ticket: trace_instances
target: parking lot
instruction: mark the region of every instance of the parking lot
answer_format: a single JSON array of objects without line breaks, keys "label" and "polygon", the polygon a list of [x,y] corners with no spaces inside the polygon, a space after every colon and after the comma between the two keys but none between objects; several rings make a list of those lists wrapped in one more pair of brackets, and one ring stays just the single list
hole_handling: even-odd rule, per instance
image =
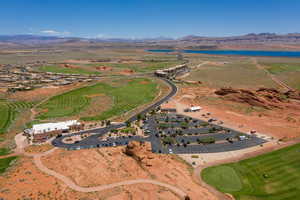
[{"label": "parking lot", "polygon": [[[154,153],[175,154],[213,153],[238,150],[255,146],[261,145],[267,141],[254,135],[250,135],[231,129],[226,128],[200,120],[177,114],[156,114],[146,118],[143,127],[144,132],[148,135],[147,137],[133,136],[123,136],[116,138],[109,138],[105,140],[101,140],[99,136],[107,133],[110,129],[104,128],[97,133],[78,142],[73,144],[69,144],[63,143],[61,139],[57,137],[53,144],[71,150],[107,147],[122,146],[126,145],[131,141],[150,142]],[[168,125],[164,127],[159,126],[163,123]]]},{"label": "parking lot", "polygon": [[[234,130],[200,120],[191,118],[183,115],[173,114],[160,114],[149,117],[145,122],[144,130],[145,128],[150,134],[149,138],[152,145],[152,151],[157,153],[176,154],[209,153],[232,151],[246,148],[263,144],[266,140]],[[164,126],[160,127],[163,122]],[[165,142],[165,138],[167,138],[167,142]]]},{"label": "parking lot", "polygon": [[[128,119],[125,123],[113,124],[107,127],[83,131],[66,136],[61,136],[54,139],[51,143],[55,146],[71,150],[93,148],[109,147],[126,145],[131,141],[135,141],[150,142],[152,147],[152,151],[156,153],[176,154],[220,152],[237,150],[263,144],[267,141],[254,135],[250,135],[231,129],[223,127],[220,125],[213,124],[213,119],[208,122],[175,113],[170,114],[164,113],[149,115],[148,113],[153,110],[176,94],[178,88],[170,81],[165,79],[161,79],[171,86],[171,92],[166,96],[150,106],[146,108],[141,112]],[[127,123],[131,123],[138,119],[138,115],[148,116],[144,121],[142,128],[147,137],[135,136],[122,136],[115,138],[109,138],[105,140],[101,140],[102,136],[110,132],[111,130],[125,127]],[[63,142],[66,137],[80,135],[89,133],[91,130],[94,134],[79,141],[69,144]]]}]

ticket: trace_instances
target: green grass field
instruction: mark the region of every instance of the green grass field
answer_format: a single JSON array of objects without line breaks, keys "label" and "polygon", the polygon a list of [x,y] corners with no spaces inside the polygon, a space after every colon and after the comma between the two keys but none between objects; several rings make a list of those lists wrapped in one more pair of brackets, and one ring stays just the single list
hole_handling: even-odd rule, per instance
[{"label": "green grass field", "polygon": [[221,165],[207,168],[202,171],[201,175],[204,181],[222,192],[232,194],[236,199],[243,200],[295,200],[300,198],[300,143],[299,144],[269,153],[235,163]]},{"label": "green grass field", "polygon": [[263,66],[271,73],[276,76],[281,80],[290,86],[297,89],[300,89],[300,61],[297,63],[293,62],[279,63],[262,63]]},{"label": "green grass field", "polygon": [[298,63],[271,63],[273,64],[268,64],[267,63],[266,68],[270,73],[274,74],[277,74],[285,72],[300,72],[300,64]]},{"label": "green grass field", "polygon": [[[116,86],[106,83],[99,83],[92,86],[85,87],[78,89],[53,97],[39,107],[39,108],[43,110],[47,110],[47,112],[44,112],[37,117],[40,119],[47,119],[63,117],[68,117],[77,115],[86,110],[91,103],[92,99],[102,94],[109,96],[113,102],[111,107],[103,112],[92,116],[87,116],[81,119],[86,120],[100,120],[107,119],[114,116],[120,115],[137,107],[144,104],[152,101],[155,97],[157,93],[157,83],[149,79],[139,78],[134,79],[130,80],[127,79],[119,80]],[[97,106],[102,106],[101,103],[103,102],[99,102]],[[145,84],[142,82],[148,82]]]},{"label": "green grass field", "polygon": [[267,75],[263,70],[259,69],[253,64],[247,60],[238,60],[236,61],[232,61],[226,64],[222,65],[215,65],[207,64],[200,67],[191,71],[189,76],[186,77],[185,80],[201,81],[205,85],[209,87],[218,88],[223,87],[246,88],[269,87],[276,87],[276,85]]},{"label": "green grass field", "polygon": [[0,148],[0,156],[7,155],[11,152],[10,151],[8,148]]},{"label": "green grass field", "polygon": [[11,162],[12,162],[18,158],[15,156],[11,156],[13,157],[4,158],[0,159],[0,175],[5,172],[6,169],[10,166]]},{"label": "green grass field", "polygon": [[39,71],[48,72],[58,73],[73,74],[91,75],[93,74],[98,75],[102,73],[95,71],[87,70],[80,68],[68,68],[55,65],[46,65],[48,66],[43,66],[39,67]]},{"label": "green grass field", "polygon": [[13,121],[15,120],[19,113],[23,111],[32,107],[33,107],[34,103],[28,102],[23,102],[17,101],[19,102],[12,102],[4,100],[0,100],[0,111],[1,115],[0,120],[0,134],[1,134],[5,133],[10,126]]},{"label": "green grass field", "polygon": [[84,65],[89,67],[102,66],[109,66],[113,68],[114,70],[118,70],[129,69],[134,71],[135,72],[141,73],[154,71],[158,69],[161,69],[171,67],[182,63],[183,62],[174,60],[170,61],[161,61],[153,62],[149,60],[150,61],[144,61],[140,63],[108,63],[90,64],[86,64]]}]

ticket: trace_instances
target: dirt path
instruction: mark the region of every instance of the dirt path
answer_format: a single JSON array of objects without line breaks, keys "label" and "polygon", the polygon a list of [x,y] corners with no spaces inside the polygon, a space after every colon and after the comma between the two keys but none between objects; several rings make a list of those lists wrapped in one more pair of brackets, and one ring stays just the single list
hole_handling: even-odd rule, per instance
[{"label": "dirt path", "polygon": [[41,158],[54,152],[57,148],[57,147],[54,148],[46,152],[32,155],[33,154],[24,153],[24,155],[29,156],[33,156],[34,162],[38,169],[47,174],[53,176],[58,179],[65,183],[67,186],[76,191],[81,192],[92,192],[101,191],[109,189],[116,187],[141,183],[145,183],[152,184],[167,188],[183,198],[187,195],[185,192],[178,188],[174,186],[154,180],[148,179],[138,179],[119,182],[110,184],[92,187],[82,187],[73,182],[70,178],[67,177],[48,168],[42,163]]},{"label": "dirt path", "polygon": [[295,89],[291,87],[279,79],[274,75],[269,72],[269,71],[264,68],[266,67],[264,67],[258,63],[256,58],[252,58],[253,63],[255,64],[258,69],[262,70],[276,83],[282,88],[286,90],[287,91],[292,90],[294,91]]},{"label": "dirt path", "polygon": [[47,98],[41,101],[32,107],[30,111],[31,111],[30,121],[31,119],[31,121],[35,120],[35,118],[38,113],[37,111],[36,113],[36,108],[42,104],[50,99],[52,97],[47,97]]},{"label": "dirt path", "polygon": [[18,153],[13,153],[11,154],[0,156],[0,159],[8,158],[9,157],[21,155]]},{"label": "dirt path", "polygon": [[207,64],[211,63],[209,62],[211,61],[205,61],[195,66],[190,67],[193,69],[194,68],[199,68],[204,65]]},{"label": "dirt path", "polygon": [[41,160],[42,157],[45,156],[49,155],[59,148],[56,147],[43,153],[26,153],[24,150],[25,145],[23,140],[24,138],[22,140],[22,134],[18,134],[15,138],[17,146],[15,153],[3,156],[0,157],[1,158],[12,157],[10,156],[17,155],[24,155],[29,157],[33,157],[33,159],[34,163],[39,170],[60,180],[66,184],[67,186],[76,191],[81,192],[92,192],[101,191],[114,188],[115,187],[137,184],[142,183],[146,183],[156,185],[167,188],[168,189],[172,191],[176,194],[183,199],[188,195],[182,190],[172,185],[154,180],[148,179],[138,179],[125,181],[109,184],[92,187],[82,187],[73,182],[71,179],[61,174],[50,169],[43,164]]}]

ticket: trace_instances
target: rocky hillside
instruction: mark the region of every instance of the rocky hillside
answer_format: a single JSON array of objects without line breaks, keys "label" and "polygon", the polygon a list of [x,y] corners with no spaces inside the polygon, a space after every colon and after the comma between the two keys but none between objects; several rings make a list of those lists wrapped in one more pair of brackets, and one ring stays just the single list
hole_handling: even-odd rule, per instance
[{"label": "rocky hillside", "polygon": [[289,91],[284,93],[272,88],[260,88],[254,91],[242,89],[225,88],[221,88],[221,89],[215,91],[215,94],[222,97],[223,99],[236,102],[249,104],[249,105],[253,106],[262,107],[267,109],[278,108],[282,108],[282,109],[287,107],[296,106],[299,110],[300,108],[300,102],[299,104],[300,96],[300,92],[296,91]]}]

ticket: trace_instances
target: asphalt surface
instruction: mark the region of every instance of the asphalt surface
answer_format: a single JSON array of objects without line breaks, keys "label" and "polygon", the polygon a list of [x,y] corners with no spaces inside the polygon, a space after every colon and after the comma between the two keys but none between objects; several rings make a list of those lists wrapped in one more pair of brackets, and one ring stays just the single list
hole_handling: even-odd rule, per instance
[{"label": "asphalt surface", "polygon": [[[257,137],[253,135],[249,135],[238,131],[213,124],[209,124],[209,127],[190,128],[186,129],[181,129],[183,135],[178,135],[178,134],[174,137],[171,136],[177,132],[173,129],[167,129],[159,130],[159,124],[163,121],[156,122],[157,119],[163,120],[166,118],[151,116],[146,122],[146,127],[151,133],[151,134],[148,140],[150,140],[152,147],[152,151],[156,153],[175,154],[181,154],[204,153],[211,153],[231,151],[238,150],[255,146],[260,145],[266,142],[266,140]],[[179,127],[179,124],[184,121],[183,118],[190,118],[185,116],[176,114],[169,114],[169,120],[172,125],[176,125],[173,127]],[[174,139],[175,144],[167,145],[162,145],[162,137],[157,137],[157,135],[161,135],[162,133]],[[213,138],[217,142],[210,144],[198,144],[198,141],[206,138]],[[189,120],[193,123],[187,123],[192,127],[195,125],[204,124],[207,122],[197,119]],[[178,122],[174,123],[171,116],[179,116],[181,117],[175,120],[179,120]],[[244,135],[248,138],[244,140],[238,140],[239,135]],[[215,128],[216,132],[210,133],[208,130],[214,128]],[[233,139],[230,143],[227,139]],[[181,145],[177,146],[178,142]],[[186,134],[192,134],[191,136]]]},{"label": "asphalt surface", "polygon": [[[184,121],[189,127],[185,129],[181,129],[181,133],[186,135],[176,135],[174,139],[179,146],[174,144],[170,145],[162,145],[162,137],[156,137],[163,131],[159,129],[159,123],[165,120],[165,116],[156,115],[148,118],[145,122],[144,130],[145,128],[151,133],[146,137],[142,137],[138,136],[111,138],[104,140],[99,139],[99,138],[113,129],[125,127],[127,122],[132,122],[136,120],[138,115],[143,115],[156,108],[168,100],[176,94],[177,88],[172,82],[166,79],[162,79],[171,87],[170,93],[163,98],[133,116],[123,123],[118,124],[114,124],[104,128],[100,128],[83,131],[55,138],[52,142],[54,146],[71,150],[106,147],[115,146],[126,145],[131,141],[151,142],[152,152],[169,154],[170,153],[178,154],[199,153],[208,153],[232,151],[246,148],[263,144],[266,140],[254,136],[250,136],[245,140],[235,140],[240,135],[245,135],[245,134],[232,129],[213,124],[209,124],[209,126],[202,126],[203,124],[207,124],[207,122],[197,119],[191,119],[187,124],[184,118],[190,118],[183,115],[173,114],[168,114],[169,120],[168,122],[164,122],[173,127],[177,128],[181,127]],[[74,135],[80,135],[86,133],[92,133],[94,134],[74,144],[67,144],[63,142],[63,139]],[[209,144],[198,144],[197,141],[208,137],[214,138],[217,143]],[[167,128],[163,130],[164,134],[172,136],[177,131],[173,128]],[[235,138],[234,142],[227,142],[227,138]],[[214,127],[217,131],[212,133],[210,129]],[[156,123],[158,119],[160,122]]]}]

